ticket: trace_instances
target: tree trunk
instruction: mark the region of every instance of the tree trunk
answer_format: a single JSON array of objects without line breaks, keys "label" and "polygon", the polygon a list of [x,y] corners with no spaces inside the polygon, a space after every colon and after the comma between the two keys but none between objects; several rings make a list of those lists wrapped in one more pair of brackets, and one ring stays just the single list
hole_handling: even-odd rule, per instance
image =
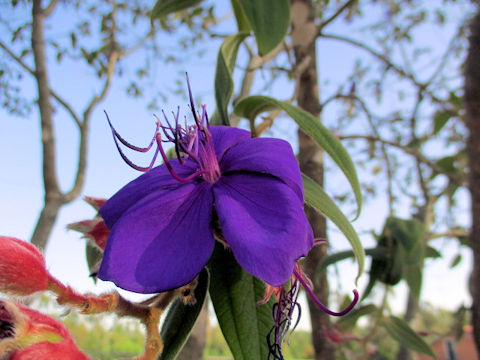
[{"label": "tree trunk", "polygon": [[31,242],[40,249],[45,249],[51,232],[58,216],[59,210],[63,203],[57,200],[46,200],[43,208],[41,211],[31,238]]},{"label": "tree trunk", "polygon": [[[309,0],[292,0],[291,14],[292,22],[292,42],[295,55],[295,63],[298,70],[301,64],[302,70],[298,75],[298,106],[318,117],[320,112],[319,94],[316,63],[316,27],[314,21],[313,3]],[[323,150],[307,135],[299,129],[298,133],[299,145],[299,161],[301,170],[321,185],[324,183]],[[319,309],[314,302],[309,299],[309,307],[311,316],[312,334],[312,340],[315,352],[315,359],[335,359],[334,348],[322,334],[330,325],[329,316]],[[314,282],[314,294],[327,306],[329,290],[327,279],[325,274],[318,279],[315,275],[319,262],[326,253],[325,246],[313,247],[304,263],[305,272]],[[306,213],[316,238],[326,238],[326,219],[314,210],[307,207]]]},{"label": "tree trunk", "polygon": [[30,242],[43,250],[47,243],[49,235],[57,217],[59,209],[61,205],[61,195],[58,184],[56,173],[56,166],[55,141],[53,125],[53,108],[51,103],[49,82],[47,69],[46,50],[44,31],[45,13],[43,9],[41,0],[34,0],[32,8],[32,29],[31,38],[35,67],[35,78],[37,86],[38,98],[38,107],[40,112],[42,153],[43,177],[45,195],[45,202]]},{"label": "tree trunk", "polygon": [[[410,292],[409,291],[406,311],[403,319],[408,323],[410,323],[413,319],[418,310],[418,301],[414,298]],[[396,360],[409,360],[412,358],[411,353],[403,344],[400,344],[400,347],[397,353]]]},{"label": "tree trunk", "polygon": [[473,19],[471,23],[468,54],[466,59],[465,68],[465,85],[464,98],[466,113],[466,123],[469,130],[469,137],[467,143],[467,149],[469,161],[469,168],[470,172],[469,185],[471,194],[472,216],[472,226],[470,238],[473,255],[473,266],[472,279],[473,289],[472,322],[474,333],[474,339],[479,356],[480,354],[480,220],[480,181],[480,163],[478,160],[480,157],[480,50],[480,10]]}]

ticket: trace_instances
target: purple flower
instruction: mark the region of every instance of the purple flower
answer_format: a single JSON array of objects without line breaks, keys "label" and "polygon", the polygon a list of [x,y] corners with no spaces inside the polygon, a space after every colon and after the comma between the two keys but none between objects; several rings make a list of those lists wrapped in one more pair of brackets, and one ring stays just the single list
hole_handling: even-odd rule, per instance
[{"label": "purple flower", "polygon": [[[112,281],[123,289],[143,293],[156,293],[179,287],[192,281],[207,263],[214,248],[215,237],[225,243],[232,251],[237,261],[247,272],[273,286],[281,286],[291,278],[297,259],[306,255],[313,245],[313,234],[303,210],[304,197],[301,174],[292,148],[286,141],[269,138],[250,138],[250,132],[236,128],[210,125],[204,105],[200,115],[195,109],[189,86],[191,108],[195,123],[189,126],[179,126],[179,113],[174,114],[175,124],[171,126],[165,115],[165,126],[158,121],[153,140],[147,148],[135,147],[127,142],[112,128],[114,138],[121,155],[129,165],[146,173],[120,189],[99,211],[110,231],[98,278]],[[144,168],[134,165],[121,151],[117,141],[134,150],[144,152],[156,144],[156,151],[150,166]],[[177,159],[169,160],[162,147],[163,142],[173,142]],[[153,164],[159,152],[165,163],[152,169]]]}]

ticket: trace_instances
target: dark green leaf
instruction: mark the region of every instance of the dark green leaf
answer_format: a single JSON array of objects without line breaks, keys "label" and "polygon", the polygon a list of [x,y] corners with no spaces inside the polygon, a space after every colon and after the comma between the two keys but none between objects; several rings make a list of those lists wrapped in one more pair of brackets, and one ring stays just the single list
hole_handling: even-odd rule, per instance
[{"label": "dark green leaf", "polygon": [[186,341],[204,305],[209,284],[209,274],[207,269],[203,269],[198,278],[198,284],[195,290],[195,294],[196,304],[192,305],[186,305],[178,299],[172,304],[167,314],[161,330],[161,334],[164,345],[164,347],[159,360],[174,360]]},{"label": "dark green leaf", "polygon": [[347,314],[343,316],[337,321],[336,326],[338,326],[341,331],[345,331],[354,327],[359,318],[363,316],[368,315],[376,311],[377,311],[377,307],[373,304],[368,304],[354,309]]},{"label": "dark green leaf", "polygon": [[432,258],[436,259],[437,258],[441,258],[442,256],[442,254],[436,249],[430,246],[427,246],[425,249],[425,258]]},{"label": "dark green leaf", "polygon": [[255,35],[257,43],[259,54],[264,55],[273,50],[283,39],[287,33],[290,23],[290,12],[288,0],[238,0],[249,23]]},{"label": "dark green leaf", "polygon": [[387,237],[389,233],[390,235],[404,247],[407,251],[411,251],[415,249],[417,243],[422,242],[423,238],[424,227],[423,224],[416,220],[407,220],[395,217],[388,217],[386,223],[384,230],[384,233]]},{"label": "dark green leaf", "polygon": [[446,124],[451,117],[450,113],[447,111],[439,111],[435,113],[433,121],[433,135],[436,135]]},{"label": "dark green leaf", "polygon": [[169,15],[169,14],[184,10],[197,5],[201,3],[202,0],[157,0],[157,1],[152,11],[151,16],[152,20]]},{"label": "dark green leaf", "polygon": [[350,242],[358,264],[357,280],[362,274],[364,267],[364,263],[365,253],[358,236],[355,230],[349,221],[329,196],[324,191],[322,187],[310,178],[304,174],[302,174],[305,196],[305,202],[327,217],[329,219],[338,227]]},{"label": "dark green leaf", "polygon": [[362,200],[362,196],[358,178],[354,165],[348,153],[337,138],[311,114],[295,106],[289,104],[269,97],[256,95],[248,97],[241,100],[234,109],[236,115],[247,118],[252,121],[261,113],[271,110],[279,108],[283,110],[295,121],[301,129],[315,140],[330,156],[343,172],[351,185],[357,202],[357,217],[361,210]]},{"label": "dark green leaf", "polygon": [[233,9],[237,24],[238,30],[238,32],[250,32],[251,28],[247,18],[241,5],[239,1],[240,0],[231,0],[231,4]]},{"label": "dark green leaf", "polygon": [[[355,255],[353,250],[346,250],[335,253],[326,255],[319,263],[317,267],[317,274],[319,274],[323,271],[329,266],[337,262],[344,260],[348,258],[353,258]],[[380,258],[384,258],[388,253],[387,249],[378,247],[375,248],[365,249],[365,254],[368,256],[372,256],[372,258],[376,259]]]},{"label": "dark green leaf", "polygon": [[[94,273],[99,270],[95,268],[97,267],[97,266],[102,259],[103,257],[103,252],[97,247],[91,244],[90,241],[86,241],[86,258],[88,267],[90,274]],[[96,280],[96,278],[94,275],[93,279]]]},{"label": "dark green leaf", "polygon": [[457,266],[462,260],[462,255],[460,253],[455,256],[455,257],[452,261],[450,265],[450,267],[451,269]]},{"label": "dark green leaf", "polygon": [[391,316],[383,320],[383,325],[387,331],[396,341],[410,349],[414,351],[422,353],[431,356],[432,358],[436,358],[432,350],[428,344],[415,332],[411,329],[407,323],[403,320],[394,316]]},{"label": "dark green leaf", "polygon": [[232,75],[236,60],[239,47],[241,43],[248,35],[248,33],[237,33],[226,38],[221,45],[217,58],[217,63],[215,77],[215,88],[216,110],[211,119],[211,123],[217,125],[229,125],[228,108],[229,102],[233,93],[234,85]]},{"label": "dark green leaf", "polygon": [[421,290],[423,277],[422,272],[422,264],[415,264],[417,265],[406,266],[404,273],[404,277],[410,290],[411,295],[418,300],[420,297],[420,292]]},{"label": "dark green leaf", "polygon": [[449,102],[457,109],[463,109],[464,105],[463,104],[463,99],[457,95],[452,91],[451,90],[449,98]]},{"label": "dark green leaf", "polygon": [[209,292],[220,327],[235,360],[267,359],[268,349],[266,337],[273,324],[272,313],[273,297],[268,304],[257,306],[256,303],[263,298],[265,288],[262,281],[245,272],[238,264],[230,251],[224,249],[222,245],[217,243],[212,257],[208,265],[211,275],[211,280]]},{"label": "dark green leaf", "polygon": [[456,174],[459,172],[456,166],[457,156],[453,155],[449,155],[451,156],[446,156],[437,160],[436,165],[442,169],[445,173],[450,174]]}]

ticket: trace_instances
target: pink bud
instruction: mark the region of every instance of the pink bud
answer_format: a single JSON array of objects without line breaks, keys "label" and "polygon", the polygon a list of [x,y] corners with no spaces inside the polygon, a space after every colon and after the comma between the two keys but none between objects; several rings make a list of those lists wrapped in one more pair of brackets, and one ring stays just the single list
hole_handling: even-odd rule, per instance
[{"label": "pink bud", "polygon": [[102,250],[105,250],[106,243],[110,230],[106,225],[103,219],[97,217],[91,220],[85,220],[78,222],[70,224],[66,227],[69,229],[83,233],[85,238],[90,240]]},{"label": "pink bud", "polygon": [[40,251],[33,245],[24,241],[10,237],[0,236],[0,292],[18,296],[29,295],[35,292],[48,289],[49,275],[46,269],[44,257]]},{"label": "pink bud", "polygon": [[[0,332],[0,354],[9,354],[8,360],[46,360],[57,359],[80,360],[89,360],[76,346],[71,336],[66,328],[59,322],[53,318],[19,304],[6,301],[0,301],[0,321],[2,325]],[[2,329],[9,329],[8,332],[1,333]]]},{"label": "pink bud", "polygon": [[103,198],[98,198],[86,196],[85,198],[84,196],[84,200],[93,207],[94,207],[94,209],[98,211],[105,203],[108,200]]}]

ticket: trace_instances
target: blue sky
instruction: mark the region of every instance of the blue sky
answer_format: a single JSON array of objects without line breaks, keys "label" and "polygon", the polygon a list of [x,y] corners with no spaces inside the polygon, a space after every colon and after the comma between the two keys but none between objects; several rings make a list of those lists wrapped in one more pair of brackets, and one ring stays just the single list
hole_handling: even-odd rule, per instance
[{"label": "blue sky", "polygon": [[[35,108],[27,118],[12,117],[0,108],[0,160],[3,168],[0,174],[0,234],[29,239],[42,204],[43,193],[41,180],[40,135],[38,114]],[[139,175],[122,161],[114,145],[103,111],[106,110],[119,132],[132,143],[142,145],[149,141],[154,129],[154,121],[152,111],[146,109],[146,100],[127,98],[124,93],[125,81],[116,79],[106,100],[94,111],[91,129],[86,184],[82,195],[101,197],[109,197],[125,184]],[[98,292],[114,287],[110,284],[101,283],[95,286],[88,277],[84,254],[84,242],[77,233],[65,230],[67,224],[92,217],[95,211],[79,199],[62,208],[46,252],[47,263],[51,272],[60,279],[80,290]],[[466,282],[471,262],[470,254],[463,249],[464,260],[460,266],[450,272],[448,263],[457,253],[456,247],[445,241],[437,243],[444,253],[445,261],[427,262],[423,299],[436,305],[454,309],[467,300]],[[213,91],[214,65],[219,41],[212,41],[207,44],[208,55],[200,59],[187,59],[181,64],[158,65],[152,83],[165,89],[172,88],[180,71],[188,71],[195,95],[201,98],[211,113],[214,108]],[[60,65],[50,59],[52,87],[68,99],[79,112],[99,85],[91,81],[91,73],[84,67],[78,67],[68,60]],[[319,67],[322,92],[333,91],[336,85],[352,67],[352,59],[358,55],[349,48],[330,41],[322,41],[319,45]],[[59,156],[58,171],[63,189],[67,189],[72,182],[76,159],[73,155],[78,143],[73,123],[62,110],[58,109],[55,129]],[[379,233],[383,224],[377,221],[387,215],[386,197],[380,197],[367,204],[360,218],[354,225],[360,233],[373,228]],[[356,267],[348,261],[339,267],[340,282],[336,276],[332,277],[332,289],[340,289],[343,294],[353,290]],[[295,148],[296,129],[292,121],[282,118],[275,130],[269,133],[290,140]],[[73,14],[57,11],[50,24],[53,32],[61,34],[63,29],[69,25]],[[445,34],[435,33],[426,28],[420,41],[442,47]],[[328,167],[334,169],[333,174],[327,177],[327,190],[347,186],[345,181],[327,160]],[[180,105],[182,111],[188,111],[186,98],[172,94],[164,108],[167,113]],[[338,250],[348,248],[348,244],[334,228],[331,232],[331,247]],[[468,196],[460,194],[460,209],[462,221],[468,223]],[[402,310],[406,292],[404,285],[399,285],[399,295],[392,299],[395,308]],[[34,83],[28,78],[24,78],[24,94],[35,96]],[[328,108],[324,116],[333,125],[340,108]],[[288,85],[275,93],[265,94],[288,99],[292,87]],[[167,34],[159,34],[162,43],[167,47],[175,38]],[[402,204],[399,216],[408,216],[409,204]],[[363,235],[362,239],[366,246],[373,245],[371,235]],[[233,22],[231,18],[220,29],[231,32]],[[8,44],[8,34],[0,32],[0,38]],[[360,282],[359,289],[363,289],[367,280],[365,275]],[[256,89],[260,88],[261,76],[258,76]],[[135,65],[134,60],[126,65],[127,69]],[[149,162],[148,156],[138,161]],[[390,99],[381,106],[388,106]],[[341,21],[337,26],[344,26]]]}]

